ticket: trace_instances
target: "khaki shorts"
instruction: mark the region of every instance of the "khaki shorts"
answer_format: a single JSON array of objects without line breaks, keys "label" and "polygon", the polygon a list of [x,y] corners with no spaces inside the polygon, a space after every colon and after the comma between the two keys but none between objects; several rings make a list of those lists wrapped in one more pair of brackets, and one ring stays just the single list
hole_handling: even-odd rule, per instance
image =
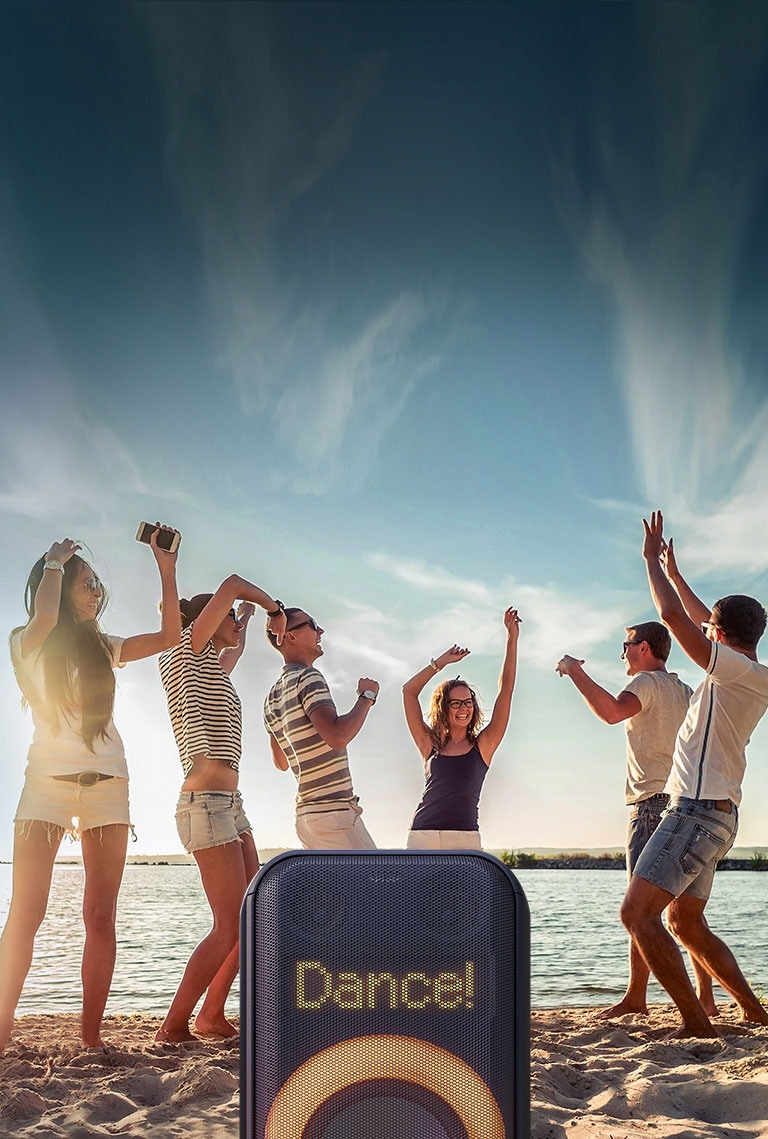
[{"label": "khaki shorts", "polygon": [[479,831],[435,830],[410,830],[407,837],[406,849],[465,849],[478,850],[482,849]]},{"label": "khaki shorts", "polygon": [[101,780],[90,786],[83,786],[28,770],[14,820],[18,831],[23,832],[25,822],[39,821],[62,829],[73,837],[78,838],[82,832],[113,824],[131,826],[127,778],[115,777]]},{"label": "khaki shorts", "polygon": [[296,829],[298,838],[305,849],[377,849],[361,818],[362,808],[356,802],[343,804],[338,809],[305,811],[296,816]]}]

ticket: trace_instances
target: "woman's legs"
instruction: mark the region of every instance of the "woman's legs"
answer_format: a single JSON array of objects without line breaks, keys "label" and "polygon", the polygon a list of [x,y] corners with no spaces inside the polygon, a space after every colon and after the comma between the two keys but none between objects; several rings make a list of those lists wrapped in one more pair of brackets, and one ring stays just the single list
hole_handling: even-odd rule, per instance
[{"label": "woman's legs", "polygon": [[12,898],[8,916],[0,942],[0,1056],[11,1035],[16,1007],[31,964],[35,935],[45,915],[50,888],[53,865],[65,828],[38,821],[25,821],[17,828],[14,842]]},{"label": "woman's legs", "polygon": [[128,825],[112,824],[87,830],[82,833],[82,852],[85,874],[83,909],[85,940],[82,965],[83,1005],[81,1032],[83,1043],[88,1047],[97,1047],[102,1044],[100,1028],[113,974],[116,954],[116,940],[115,925],[118,894],[122,878],[127,848]]},{"label": "woman's legs", "polygon": [[[167,1015],[156,1036],[158,1041],[177,1042],[196,1039],[189,1031],[189,1019],[197,1002],[238,947],[240,909],[246,888],[250,879],[246,877],[246,863],[243,851],[246,836],[242,834],[241,839],[193,852],[198,865],[204,890],[213,914],[213,926],[208,934],[193,951]],[[217,991],[217,1008],[210,1007],[209,1019],[217,1018],[219,1006],[223,1020],[223,1000],[219,999],[226,973]],[[230,987],[236,972],[236,968],[229,982]]]},{"label": "woman's legs", "polygon": [[[205,999],[195,1019],[195,1028],[202,1033],[210,1033],[223,1036],[237,1036],[237,1031],[224,1015],[224,1006],[239,968],[239,939],[219,969],[208,987]],[[243,893],[260,868],[257,850],[251,833],[247,832],[241,835],[241,849],[245,878]],[[242,896],[238,908],[238,922],[242,900]]]}]

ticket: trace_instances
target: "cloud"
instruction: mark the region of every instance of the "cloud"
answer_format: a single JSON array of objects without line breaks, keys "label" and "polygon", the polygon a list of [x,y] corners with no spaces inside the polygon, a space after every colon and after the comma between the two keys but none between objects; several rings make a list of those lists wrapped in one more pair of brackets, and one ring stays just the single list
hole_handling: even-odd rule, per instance
[{"label": "cloud", "polygon": [[[508,578],[494,584],[458,578],[444,568],[379,552],[366,555],[366,559],[373,568],[411,588],[422,599],[407,609],[418,616],[383,615],[375,623],[392,659],[411,661],[453,643],[467,643],[474,653],[495,656],[501,654],[504,634],[502,616],[507,605],[514,603],[523,618],[519,648],[520,658],[534,667],[549,672],[565,651],[585,655],[616,636],[633,617],[631,608],[638,602],[617,591],[606,592],[597,605],[553,585],[529,584]],[[372,623],[369,615],[363,625],[363,630]]]},{"label": "cloud", "polygon": [[768,568],[768,546],[754,550],[753,534],[768,524],[768,505],[764,489],[768,475],[766,373],[749,374],[733,335],[732,315],[740,257],[766,171],[759,105],[767,68],[768,13],[751,6],[707,9],[683,3],[639,8],[637,75],[630,76],[637,104],[608,101],[589,142],[597,174],[592,186],[577,178],[574,165],[564,172],[563,213],[592,272],[609,287],[616,311],[616,367],[625,402],[637,472],[649,508],[659,505],[690,529],[696,568]]},{"label": "cloud", "polygon": [[340,67],[297,51],[282,54],[268,5],[200,4],[142,4],[166,96],[169,170],[200,235],[220,349],[219,364],[232,381],[245,415],[269,417],[280,447],[272,478],[302,493],[321,493],[332,484],[340,489],[357,487],[368,471],[383,438],[398,418],[414,386],[440,363],[435,334],[446,307],[440,298],[410,286],[371,300],[366,313],[359,298],[338,297],[332,273],[315,279],[310,254],[291,270],[281,255],[291,223],[306,199],[340,163],[358,139],[364,115],[381,86],[386,61],[382,55],[359,56]]}]

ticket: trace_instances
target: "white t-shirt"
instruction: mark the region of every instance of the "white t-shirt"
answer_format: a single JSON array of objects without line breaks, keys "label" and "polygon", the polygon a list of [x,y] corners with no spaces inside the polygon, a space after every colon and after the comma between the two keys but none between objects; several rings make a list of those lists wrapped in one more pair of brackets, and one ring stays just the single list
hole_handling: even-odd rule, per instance
[{"label": "white t-shirt", "polygon": [[738,806],[741,800],[741,786],[746,765],[745,748],[755,727],[768,707],[768,668],[722,643],[713,642],[705,678],[692,697],[688,713],[677,737],[672,769],[666,788],[668,794],[696,799],[729,799]]},{"label": "white t-shirt", "polygon": [[688,710],[692,689],[674,673],[658,669],[636,673],[625,686],[624,691],[632,693],[640,702],[642,710],[625,721],[627,761],[626,804],[633,804],[664,791],[670,771],[677,734]]},{"label": "white t-shirt", "polygon": [[[46,697],[45,678],[40,646],[23,657],[21,653],[21,637],[23,630],[19,630],[11,636],[11,657],[16,674],[27,696],[34,726],[33,739],[27,756],[28,770],[45,775],[61,775],[92,771],[124,778],[128,777],[123,743],[111,718],[104,737],[97,733],[89,750],[81,735],[81,718],[78,714],[68,719],[60,710],[50,707]],[[111,653],[111,667],[122,667],[120,660],[123,639],[104,635]]]}]

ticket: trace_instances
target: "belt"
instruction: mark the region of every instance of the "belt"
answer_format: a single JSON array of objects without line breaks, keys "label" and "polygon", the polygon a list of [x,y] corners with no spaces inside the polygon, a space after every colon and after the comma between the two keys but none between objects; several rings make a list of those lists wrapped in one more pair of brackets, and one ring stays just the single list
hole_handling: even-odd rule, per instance
[{"label": "belt", "polygon": [[113,778],[114,776],[92,771],[86,771],[71,775],[56,775],[52,777],[55,780],[75,783],[81,786],[86,787],[95,785],[97,782]]},{"label": "belt", "polygon": [[708,799],[710,800],[697,800],[698,804],[707,809],[715,809],[724,813],[732,814],[733,808],[732,802],[728,799],[718,800]]}]

